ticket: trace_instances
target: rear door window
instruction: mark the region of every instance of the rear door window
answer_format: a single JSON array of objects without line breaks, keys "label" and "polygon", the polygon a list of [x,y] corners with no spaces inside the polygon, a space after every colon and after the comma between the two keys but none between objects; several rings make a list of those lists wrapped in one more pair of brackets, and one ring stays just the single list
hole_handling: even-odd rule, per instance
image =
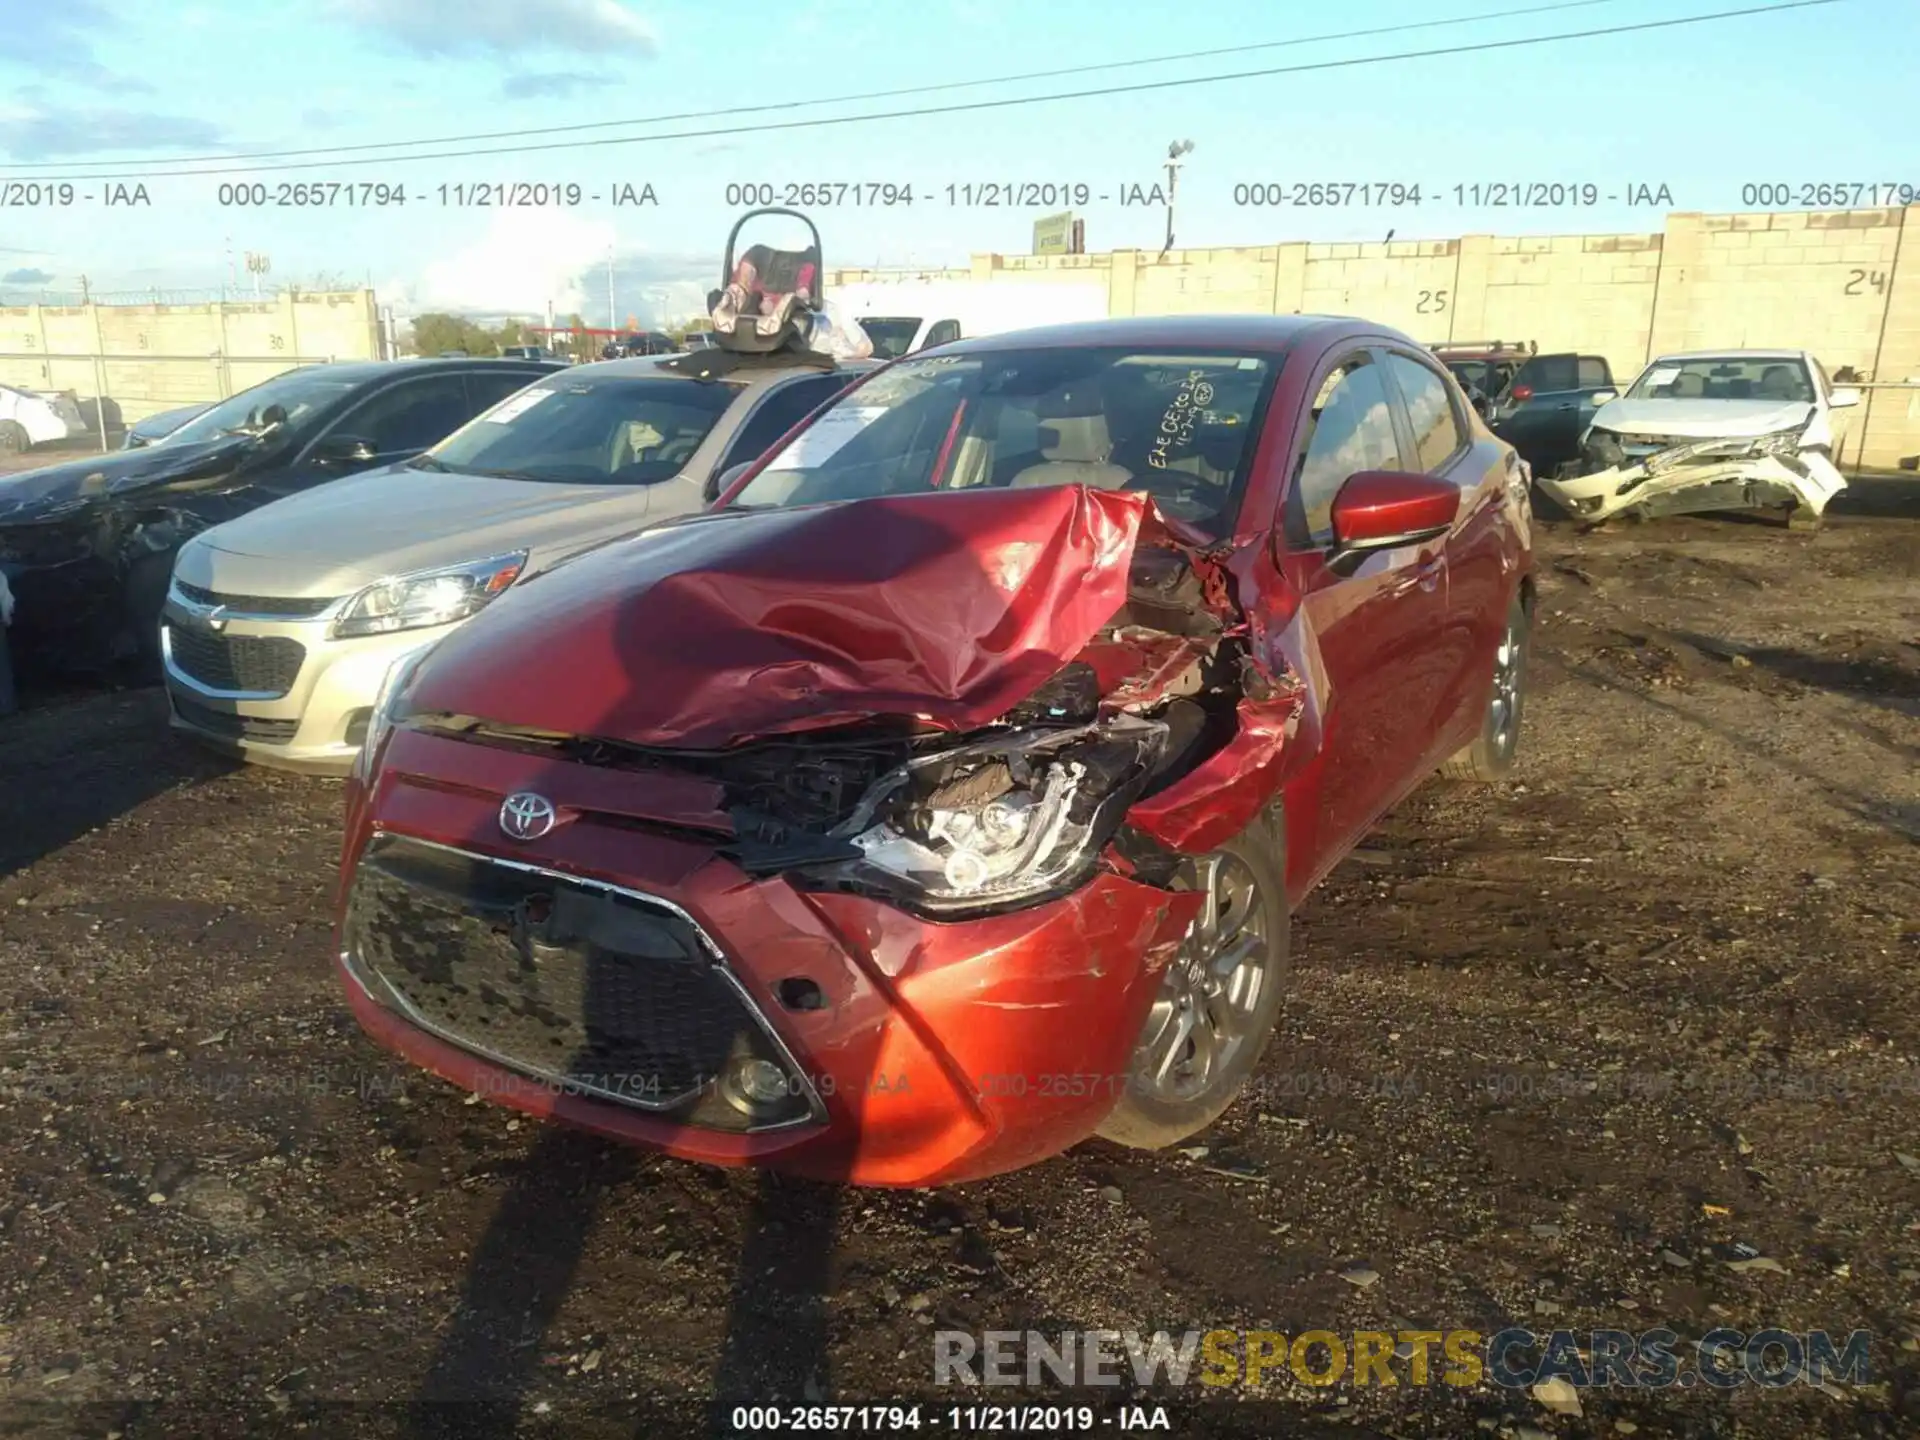
[{"label": "rear door window", "polygon": [[470,418],[464,379],[458,372],[405,380],[389,386],[352,409],[332,429],[331,434],[363,438],[371,442],[375,453],[382,456],[416,454],[437,443]]},{"label": "rear door window", "polygon": [[1613,379],[1608,362],[1601,356],[1579,356],[1577,370],[1578,388],[1585,390],[1612,387]]},{"label": "rear door window", "polygon": [[1570,353],[1534,357],[1523,365],[1515,378],[1514,387],[1530,387],[1535,394],[1551,394],[1579,389],[1580,357]]},{"label": "rear door window", "polygon": [[492,371],[470,373],[466,380],[471,414],[478,415],[542,377],[545,372],[510,369],[496,372]]}]

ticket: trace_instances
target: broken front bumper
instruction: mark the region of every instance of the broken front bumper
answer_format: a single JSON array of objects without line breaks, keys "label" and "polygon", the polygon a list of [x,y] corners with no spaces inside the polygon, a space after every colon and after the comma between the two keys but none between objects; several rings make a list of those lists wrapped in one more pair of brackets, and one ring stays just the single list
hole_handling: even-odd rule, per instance
[{"label": "broken front bumper", "polygon": [[[1089,1136],[1123,1095],[1146,1012],[1201,901],[1104,871],[1069,896],[1012,913],[942,924],[861,895],[808,893],[779,877],[753,880],[702,838],[634,822],[691,800],[670,781],[405,731],[394,734],[372,795],[350,784],[349,839],[342,876],[340,965],[353,1011],[373,1038],[428,1070],[501,1104],[699,1162],[766,1165],[825,1180],[913,1187],[977,1178],[1030,1164]],[[508,841],[499,825],[503,798],[523,790],[551,796],[566,820],[531,842]]]},{"label": "broken front bumper", "polygon": [[1823,452],[1768,445],[1763,440],[1691,442],[1606,465],[1595,458],[1592,448],[1580,474],[1536,478],[1541,489],[1575,519],[1591,522],[1628,512],[1651,516],[1791,506],[1818,516],[1848,482]]}]

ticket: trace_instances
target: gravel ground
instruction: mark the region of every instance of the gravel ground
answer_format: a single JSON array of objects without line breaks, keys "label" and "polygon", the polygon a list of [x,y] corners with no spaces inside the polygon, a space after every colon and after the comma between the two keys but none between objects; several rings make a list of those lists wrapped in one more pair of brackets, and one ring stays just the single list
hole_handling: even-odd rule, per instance
[{"label": "gravel ground", "polygon": [[1237,1391],[1175,1421],[1176,1434],[1889,1436],[1920,1430],[1920,873],[1920,528],[1908,481],[1863,488],[1852,515],[1810,535],[1728,519],[1545,534],[1533,694],[1516,778],[1494,789],[1423,787],[1296,916],[1295,991],[1264,1069],[1244,1100],[1187,1151],[1143,1156],[1096,1143],[1018,1175],[938,1193],[848,1192],[664,1161],[516,1119],[387,1059],[351,1023],[330,971],[328,905],[340,797],[335,784],[232,767],[173,741],[155,692],[63,696],[0,724],[0,1417],[7,1435],[697,1433],[737,1400],[956,1398],[930,1387],[933,1329],[1611,1329],[1873,1331],[1870,1384],[1583,1393],[1579,1416],[1495,1387],[1310,1388],[1270,1375],[1259,1404]]}]

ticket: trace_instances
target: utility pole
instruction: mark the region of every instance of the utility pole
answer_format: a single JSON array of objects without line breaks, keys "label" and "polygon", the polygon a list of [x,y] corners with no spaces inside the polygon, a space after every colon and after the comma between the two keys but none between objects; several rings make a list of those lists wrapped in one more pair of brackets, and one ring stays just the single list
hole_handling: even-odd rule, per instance
[{"label": "utility pole", "polygon": [[607,278],[608,282],[609,329],[617,332],[618,325],[614,289],[614,249],[610,242],[608,258]]},{"label": "utility pole", "polygon": [[1166,165],[1168,181],[1167,188],[1167,206],[1165,243],[1161,255],[1167,254],[1173,246],[1175,237],[1174,222],[1176,189],[1178,172],[1183,162],[1182,157],[1194,151],[1194,143],[1189,139],[1170,143]]}]

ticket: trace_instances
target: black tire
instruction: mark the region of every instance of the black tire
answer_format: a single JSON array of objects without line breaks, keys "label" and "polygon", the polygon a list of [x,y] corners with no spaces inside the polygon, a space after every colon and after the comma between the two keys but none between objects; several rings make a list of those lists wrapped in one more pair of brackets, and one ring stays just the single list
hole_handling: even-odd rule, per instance
[{"label": "black tire", "polygon": [[160,637],[160,617],[171,581],[174,552],[165,552],[142,557],[130,569],[123,591],[125,621],[134,643],[133,666],[139,680],[149,683],[159,683],[163,677]]},{"label": "black tire", "polygon": [[1786,527],[1789,531],[1802,532],[1815,532],[1823,529],[1823,516],[1803,506],[1795,505],[1789,509],[1785,521]]},{"label": "black tire", "polygon": [[19,454],[24,453],[31,448],[31,440],[24,428],[14,421],[0,421],[0,454]]},{"label": "black tire", "polygon": [[[1203,1082],[1184,1095],[1177,1084],[1155,1083],[1170,1033],[1163,1027],[1180,1013],[1175,995],[1184,989],[1181,976],[1191,972],[1188,949],[1169,968],[1130,1061],[1125,1094],[1096,1131],[1102,1138],[1134,1149],[1159,1149],[1174,1145],[1212,1124],[1234,1101],[1266,1051],[1290,978],[1289,912],[1284,887],[1284,828],[1277,813],[1203,859],[1187,883],[1194,884],[1211,862],[1218,861],[1222,889],[1234,878],[1252,881],[1251,897],[1237,913],[1231,906],[1221,914],[1224,949],[1252,941],[1247,957],[1222,983],[1223,994],[1196,1001],[1202,1007],[1225,1005],[1225,994],[1244,973],[1255,989],[1233,1005],[1236,1039]],[[1198,944],[1200,925],[1196,925],[1188,944]],[[1259,934],[1248,935],[1257,916]]]},{"label": "black tire", "polygon": [[1514,764],[1524,711],[1532,616],[1522,597],[1517,593],[1510,605],[1505,632],[1493,662],[1488,698],[1481,730],[1473,742],[1443,763],[1440,773],[1448,779],[1476,783],[1492,783],[1504,778]]}]

